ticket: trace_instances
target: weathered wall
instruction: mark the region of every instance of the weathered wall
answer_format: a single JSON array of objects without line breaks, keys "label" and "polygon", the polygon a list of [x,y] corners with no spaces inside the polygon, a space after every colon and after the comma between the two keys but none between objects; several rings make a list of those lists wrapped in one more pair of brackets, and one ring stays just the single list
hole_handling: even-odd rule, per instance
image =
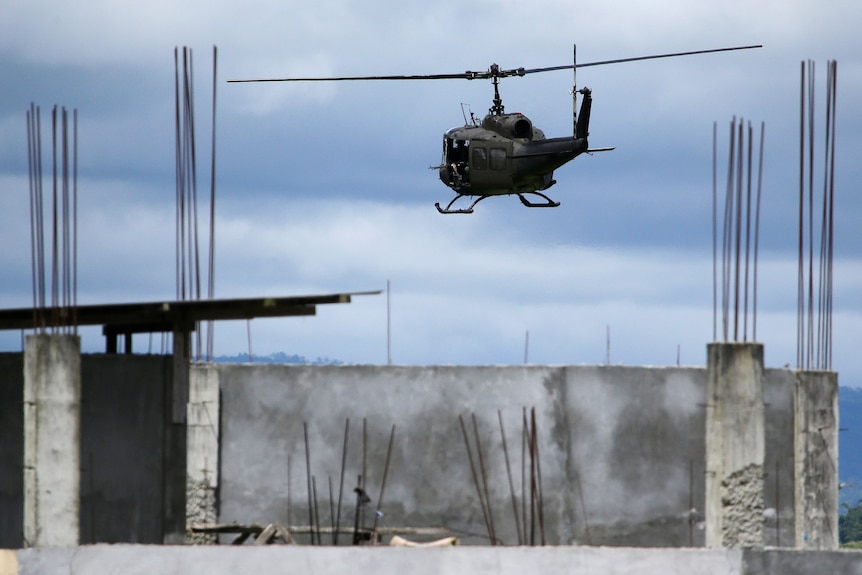
[{"label": "weathered wall", "polygon": [[[81,428],[80,541],[162,543],[163,511],[165,495],[163,470],[164,402],[165,381],[170,374],[170,358],[165,356],[123,355],[81,355],[82,387]],[[0,491],[0,547],[23,547],[23,354],[0,354]],[[184,496],[185,481],[174,490]]]},{"label": "weathered wall", "polygon": [[[390,430],[397,426],[379,526],[447,526],[462,532],[463,543],[489,542],[458,418],[463,416],[473,443],[472,414],[477,415],[497,536],[509,545],[518,541],[496,411],[503,415],[514,486],[520,507],[522,456],[522,409],[536,408],[547,542],[604,545],[703,546],[704,450],[706,370],[697,368],[652,368],[609,366],[567,366],[455,367],[218,365],[222,409],[219,495],[222,521],[287,523],[287,458],[291,463],[291,525],[308,524],[307,493],[303,422],[308,425],[311,464],[323,526],[329,524],[329,479],[338,494],[345,418],[351,420],[340,525],[352,526],[357,476],[361,471],[363,418],[367,428],[367,490],[377,505]],[[164,462],[170,403],[166,393],[171,367],[168,356],[82,356],[82,541],[161,543],[164,532],[163,514],[169,502],[185,495],[185,467],[166,474]],[[766,453],[764,488],[766,545],[794,545],[794,370],[765,370],[764,378]],[[0,356],[0,547],[23,547],[23,360],[20,353]]]},{"label": "weathered wall", "polygon": [[796,379],[796,371],[784,369],[765,369],[763,383],[765,430],[765,454],[764,501],[765,508],[764,527],[764,544],[768,547],[793,547],[795,535],[794,516],[794,423],[792,414],[794,409],[794,391]]},{"label": "weathered wall", "polygon": [[[379,526],[445,526],[461,534],[465,543],[489,542],[459,420],[463,416],[471,443],[474,439],[471,414],[478,420],[496,535],[505,544],[517,544],[518,538],[497,413],[502,413],[518,510],[522,509],[522,463],[525,459],[529,484],[529,456],[522,458],[523,409],[536,409],[546,542],[553,544],[590,543],[596,545],[703,546],[706,373],[704,369],[603,366],[427,367],[373,366],[243,366],[219,366],[222,395],[220,514],[221,522],[308,524],[308,487],[303,422],[308,426],[310,470],[317,488],[318,512],[324,526],[330,525],[329,480],[337,507],[345,420],[351,419],[340,525],[352,526],[356,499],[352,491],[362,467],[362,425],[367,424],[367,491],[377,506],[391,426],[397,427]],[[769,463],[792,476],[792,423],[793,379],[767,369],[763,386],[771,401],[766,418]],[[772,520],[769,538],[792,544],[792,483],[767,475],[767,508],[778,500],[780,521]],[[291,470],[290,489],[287,480],[288,456]],[[288,490],[292,501],[288,519]],[[534,541],[541,541],[537,526]]]},{"label": "weathered wall", "polygon": [[795,472],[796,496],[796,547],[804,549],[830,550],[838,548],[838,483],[837,479],[838,457],[838,389],[837,373],[822,371],[800,373],[796,383],[795,430],[796,441]]},{"label": "weathered wall", "polygon": [[24,370],[23,353],[0,353],[0,547],[23,547],[23,502],[24,498],[23,449],[24,412],[23,408]]},{"label": "weathered wall", "polygon": [[547,575],[715,575],[820,575],[825,574],[862,575],[862,558],[858,552],[803,552],[791,550],[754,551],[696,549],[650,549],[573,547],[538,548],[516,547],[455,547],[431,549],[285,546],[249,547],[97,545],[71,549],[31,549],[15,551],[0,551],[0,573],[12,575],[99,575],[103,573],[181,575],[210,575],[283,572],[302,574],[350,575],[362,573],[430,575],[444,573],[470,573],[476,575],[498,575],[532,573]]}]

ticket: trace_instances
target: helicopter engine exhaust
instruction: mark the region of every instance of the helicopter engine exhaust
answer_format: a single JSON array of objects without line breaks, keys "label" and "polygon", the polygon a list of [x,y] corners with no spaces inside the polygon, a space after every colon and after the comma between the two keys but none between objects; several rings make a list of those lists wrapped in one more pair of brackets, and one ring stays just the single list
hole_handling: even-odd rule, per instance
[{"label": "helicopter engine exhaust", "polygon": [[511,114],[489,115],[483,120],[482,127],[495,132],[507,138],[532,140],[534,133],[532,122],[527,117],[520,113],[513,113]]}]

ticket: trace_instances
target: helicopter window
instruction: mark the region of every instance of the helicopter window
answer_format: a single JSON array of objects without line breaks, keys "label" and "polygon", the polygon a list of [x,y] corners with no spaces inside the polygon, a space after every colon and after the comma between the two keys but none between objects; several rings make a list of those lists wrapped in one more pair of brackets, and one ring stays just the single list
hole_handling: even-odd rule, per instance
[{"label": "helicopter window", "polygon": [[481,170],[487,168],[487,152],[486,148],[478,147],[473,147],[472,164],[472,168]]},{"label": "helicopter window", "polygon": [[490,151],[490,168],[493,170],[502,170],[506,169],[506,148],[492,148]]}]

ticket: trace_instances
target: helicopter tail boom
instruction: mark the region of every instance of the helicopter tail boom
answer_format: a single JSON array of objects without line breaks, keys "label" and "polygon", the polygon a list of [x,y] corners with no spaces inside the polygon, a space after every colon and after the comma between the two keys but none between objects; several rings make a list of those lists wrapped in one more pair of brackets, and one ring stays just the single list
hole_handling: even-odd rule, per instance
[{"label": "helicopter tail boom", "polygon": [[589,125],[592,99],[591,94],[591,90],[588,88],[584,88],[579,91],[583,96],[583,99],[581,104],[580,111],[577,121],[575,135],[576,139],[587,139],[589,132]]}]

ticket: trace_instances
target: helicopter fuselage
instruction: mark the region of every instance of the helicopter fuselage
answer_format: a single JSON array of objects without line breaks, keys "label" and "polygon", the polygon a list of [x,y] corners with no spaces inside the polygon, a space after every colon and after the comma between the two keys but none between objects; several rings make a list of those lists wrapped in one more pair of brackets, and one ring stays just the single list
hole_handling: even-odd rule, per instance
[{"label": "helicopter fuselage", "polygon": [[439,175],[442,182],[460,194],[467,196],[486,196],[525,193],[547,189],[554,183],[553,171],[589,149],[586,137],[566,137],[547,139],[541,129],[534,126],[527,117],[520,113],[487,115],[480,125],[468,125],[448,130],[443,137],[443,160],[439,168]]}]

